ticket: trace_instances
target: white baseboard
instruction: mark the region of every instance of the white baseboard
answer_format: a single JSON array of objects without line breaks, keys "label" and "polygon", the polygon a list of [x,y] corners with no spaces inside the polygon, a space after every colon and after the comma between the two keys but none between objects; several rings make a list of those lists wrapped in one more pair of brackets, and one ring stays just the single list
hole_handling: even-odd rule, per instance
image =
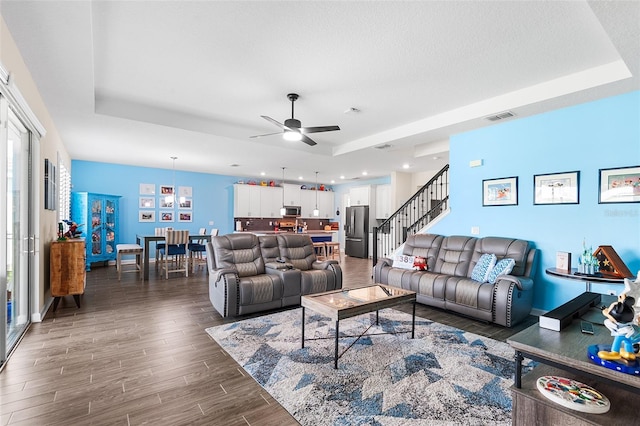
[{"label": "white baseboard", "polygon": [[47,312],[51,306],[54,300],[54,298],[53,297],[49,297],[47,301],[43,306],[41,311],[37,313],[32,313],[31,317],[31,321],[35,323],[36,322],[42,322]]}]

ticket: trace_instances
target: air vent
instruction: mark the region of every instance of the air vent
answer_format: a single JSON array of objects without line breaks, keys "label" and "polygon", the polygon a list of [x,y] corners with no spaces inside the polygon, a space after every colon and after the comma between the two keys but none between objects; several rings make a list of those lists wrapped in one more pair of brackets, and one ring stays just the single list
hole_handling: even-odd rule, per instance
[{"label": "air vent", "polygon": [[515,114],[509,111],[505,111],[507,112],[500,113],[492,116],[485,117],[486,120],[494,122],[497,121],[515,116]]},{"label": "air vent", "polygon": [[388,144],[384,144],[382,145],[373,147],[376,149],[382,150],[390,148],[393,145]]}]

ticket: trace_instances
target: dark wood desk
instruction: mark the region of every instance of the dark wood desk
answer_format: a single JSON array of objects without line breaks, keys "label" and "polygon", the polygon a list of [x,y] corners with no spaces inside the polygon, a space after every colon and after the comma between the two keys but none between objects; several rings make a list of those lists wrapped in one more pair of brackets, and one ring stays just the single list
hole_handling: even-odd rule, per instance
[{"label": "dark wood desk", "polygon": [[555,276],[566,279],[581,281],[585,283],[585,291],[590,292],[591,290],[591,283],[606,284],[624,284],[624,278],[594,277],[596,276],[577,275],[573,274],[578,270],[573,268],[570,273],[560,270],[556,268],[548,268],[544,271],[549,275]]},{"label": "dark wood desk", "polygon": [[[165,241],[165,236],[151,235],[136,235],[136,243],[144,247],[143,277],[144,281],[149,281],[149,247],[151,242],[156,242]],[[211,241],[211,235],[208,234],[204,235],[194,234],[190,234],[189,238],[191,242],[202,240]]]}]

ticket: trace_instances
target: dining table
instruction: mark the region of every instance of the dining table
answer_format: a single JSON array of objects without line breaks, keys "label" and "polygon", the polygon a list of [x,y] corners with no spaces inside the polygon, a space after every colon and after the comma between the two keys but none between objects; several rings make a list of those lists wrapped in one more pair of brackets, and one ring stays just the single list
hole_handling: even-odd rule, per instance
[{"label": "dining table", "polygon": [[[144,259],[142,267],[143,271],[143,280],[148,282],[149,278],[149,248],[151,241],[156,243],[165,241],[166,237],[163,235],[144,235],[136,234],[136,243],[144,248],[144,253],[143,255]],[[190,234],[189,237],[190,242],[195,242],[204,240],[207,241],[211,241],[211,234]]]}]

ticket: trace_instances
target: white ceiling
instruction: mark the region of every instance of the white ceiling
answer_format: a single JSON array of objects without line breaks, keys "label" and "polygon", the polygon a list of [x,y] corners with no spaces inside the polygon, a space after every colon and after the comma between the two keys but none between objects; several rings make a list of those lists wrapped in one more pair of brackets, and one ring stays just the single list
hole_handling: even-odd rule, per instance
[{"label": "white ceiling", "polygon": [[[1,0],[0,11],[21,52],[73,159],[165,168],[172,168],[171,156],[177,156],[175,169],[258,178],[281,178],[285,166],[287,180],[300,176],[311,182],[317,170],[321,181],[358,178],[365,169],[370,177],[387,175],[393,171],[421,172],[439,169],[448,162],[448,135],[492,124],[483,117],[510,110],[519,118],[640,88],[640,2],[524,1],[60,1]],[[291,92],[300,94],[294,113],[304,126],[340,125],[341,131],[309,135],[319,144],[311,148],[301,142],[285,142],[280,135],[249,139],[253,135],[275,132],[279,129],[259,116],[266,115],[280,122],[290,117],[291,107],[286,95]],[[344,113],[353,106],[361,112]],[[374,149],[389,143],[390,149]],[[412,166],[403,171],[403,162]]]}]

